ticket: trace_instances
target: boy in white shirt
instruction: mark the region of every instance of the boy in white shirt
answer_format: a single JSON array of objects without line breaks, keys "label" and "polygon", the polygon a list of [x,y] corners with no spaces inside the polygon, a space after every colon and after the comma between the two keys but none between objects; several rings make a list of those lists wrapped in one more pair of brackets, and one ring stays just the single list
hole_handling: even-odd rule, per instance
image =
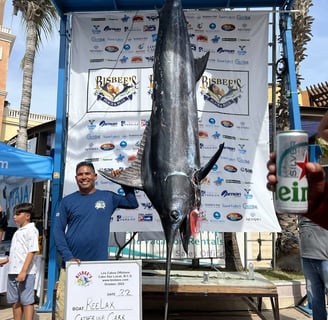
[{"label": "boy in white shirt", "polygon": [[33,320],[34,312],[34,286],[37,268],[35,263],[34,256],[39,249],[38,242],[39,233],[34,223],[30,222],[31,217],[33,213],[33,205],[30,203],[22,203],[14,206],[14,221],[19,227],[12,238],[9,256],[8,276],[7,295],[7,303],[12,304],[13,312],[13,320]]}]

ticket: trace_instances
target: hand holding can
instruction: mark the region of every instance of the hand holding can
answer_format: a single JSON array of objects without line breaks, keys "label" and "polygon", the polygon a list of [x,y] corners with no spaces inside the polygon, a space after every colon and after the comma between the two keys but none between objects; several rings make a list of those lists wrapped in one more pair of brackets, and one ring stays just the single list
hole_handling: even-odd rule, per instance
[{"label": "hand holding can", "polygon": [[306,178],[305,165],[308,161],[308,136],[305,131],[297,130],[292,130],[288,131],[284,131],[277,134],[277,149],[276,151],[277,157],[276,161],[277,165],[277,180],[276,191],[274,195],[274,200],[275,210],[279,213],[297,214],[301,215],[307,212],[308,208],[308,201],[307,197],[308,193],[308,182]]}]

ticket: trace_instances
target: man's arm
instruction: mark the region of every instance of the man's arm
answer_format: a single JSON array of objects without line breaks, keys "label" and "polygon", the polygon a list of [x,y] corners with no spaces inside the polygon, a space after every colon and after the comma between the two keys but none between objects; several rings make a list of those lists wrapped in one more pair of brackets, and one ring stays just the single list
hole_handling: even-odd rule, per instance
[{"label": "man's arm", "polygon": [[67,215],[64,207],[64,203],[62,202],[56,215],[54,229],[54,239],[57,250],[61,256],[64,261],[69,261],[74,258],[74,257],[67,243],[66,238],[65,232],[67,225]]},{"label": "man's arm", "polygon": [[120,208],[131,209],[135,209],[139,207],[138,202],[136,198],[134,189],[130,187],[124,186],[122,186],[123,190],[124,190],[125,196],[120,199],[118,207]]}]

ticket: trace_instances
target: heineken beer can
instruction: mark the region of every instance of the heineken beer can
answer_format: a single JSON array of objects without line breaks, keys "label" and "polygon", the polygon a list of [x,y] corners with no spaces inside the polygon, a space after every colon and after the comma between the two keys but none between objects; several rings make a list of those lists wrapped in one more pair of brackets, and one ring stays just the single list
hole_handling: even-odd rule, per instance
[{"label": "heineken beer can", "polygon": [[305,165],[308,160],[308,134],[304,131],[294,130],[290,130],[277,133],[276,148],[276,168],[277,180],[276,191],[274,195],[274,200],[275,210],[279,213],[283,213],[296,214],[300,215],[306,213],[308,208],[307,196],[308,192],[308,184],[305,172]]}]

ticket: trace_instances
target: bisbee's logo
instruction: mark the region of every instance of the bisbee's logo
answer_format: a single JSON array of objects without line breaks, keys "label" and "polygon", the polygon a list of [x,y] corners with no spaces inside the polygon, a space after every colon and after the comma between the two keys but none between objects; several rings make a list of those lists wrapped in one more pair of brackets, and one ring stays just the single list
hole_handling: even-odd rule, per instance
[{"label": "bisbee's logo", "polygon": [[234,79],[236,80],[228,79],[210,78],[204,74],[201,79],[201,93],[204,97],[204,100],[207,100],[218,108],[226,108],[234,104],[238,103],[238,99],[242,97],[242,83],[241,79]]},{"label": "bisbee's logo", "polygon": [[102,101],[110,106],[115,107],[119,106],[129,100],[133,100],[133,95],[136,94],[136,89],[137,81],[136,76],[127,76],[123,77],[117,76],[112,76],[107,77],[97,76],[95,80],[95,94],[98,100]]},{"label": "bisbee's logo", "polygon": [[79,271],[75,276],[76,282],[78,286],[88,286],[91,282],[93,277],[91,273],[88,271]]}]

